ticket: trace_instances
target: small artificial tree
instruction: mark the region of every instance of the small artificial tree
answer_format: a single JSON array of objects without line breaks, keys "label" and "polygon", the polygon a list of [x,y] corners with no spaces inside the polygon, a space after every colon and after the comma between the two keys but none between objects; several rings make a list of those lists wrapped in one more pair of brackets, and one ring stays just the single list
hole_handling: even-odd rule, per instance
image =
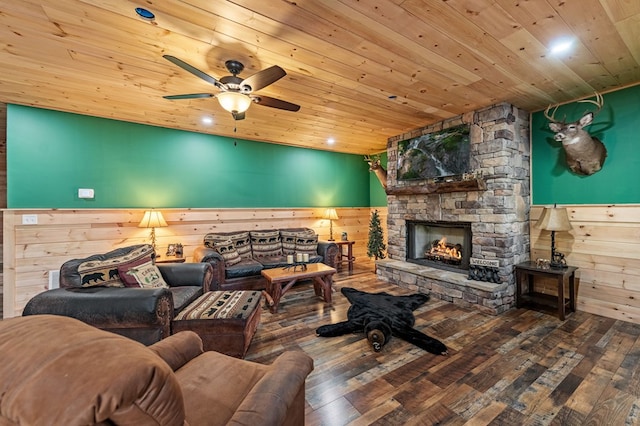
[{"label": "small artificial tree", "polygon": [[367,255],[376,259],[385,259],[385,254],[386,246],[383,239],[383,231],[380,222],[379,216],[377,210],[372,212],[369,227],[369,236],[367,248]]}]

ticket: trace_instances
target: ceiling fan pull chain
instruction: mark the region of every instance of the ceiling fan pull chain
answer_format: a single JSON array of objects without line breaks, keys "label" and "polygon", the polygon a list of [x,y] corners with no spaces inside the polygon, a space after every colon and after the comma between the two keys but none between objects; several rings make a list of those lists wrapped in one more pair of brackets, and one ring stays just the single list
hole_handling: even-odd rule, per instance
[{"label": "ceiling fan pull chain", "polygon": [[[234,120],[234,134],[237,133],[237,122],[238,121]],[[237,146],[237,139],[234,138],[234,146]]]}]

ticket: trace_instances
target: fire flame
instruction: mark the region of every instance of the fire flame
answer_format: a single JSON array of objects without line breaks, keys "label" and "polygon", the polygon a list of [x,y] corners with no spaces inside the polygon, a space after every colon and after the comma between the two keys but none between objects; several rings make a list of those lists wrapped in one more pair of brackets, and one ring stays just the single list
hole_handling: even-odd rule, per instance
[{"label": "fire flame", "polygon": [[434,255],[447,256],[454,259],[461,259],[462,255],[460,251],[454,246],[453,247],[447,246],[446,237],[444,237],[430,249],[429,254]]}]

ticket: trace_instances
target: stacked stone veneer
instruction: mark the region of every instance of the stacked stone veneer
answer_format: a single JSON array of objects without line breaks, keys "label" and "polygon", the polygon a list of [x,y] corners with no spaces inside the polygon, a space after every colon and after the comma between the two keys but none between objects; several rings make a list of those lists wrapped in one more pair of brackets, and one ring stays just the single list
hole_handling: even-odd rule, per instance
[{"label": "stacked stone veneer", "polygon": [[[467,123],[470,124],[471,166],[486,185],[486,189],[426,194],[388,195],[388,258],[377,261],[377,273],[379,278],[409,289],[429,293],[434,297],[465,305],[474,305],[483,311],[496,314],[506,311],[515,304],[514,265],[529,258],[529,212],[530,198],[529,175],[530,166],[529,113],[518,109],[509,104],[502,103],[460,116],[389,139],[387,148],[388,160],[388,184],[389,189],[408,187],[418,188],[425,181],[397,181],[397,148],[400,141]],[[472,257],[499,261],[500,284],[466,280],[466,274],[447,271],[406,262],[406,220],[471,222],[472,235]]]}]

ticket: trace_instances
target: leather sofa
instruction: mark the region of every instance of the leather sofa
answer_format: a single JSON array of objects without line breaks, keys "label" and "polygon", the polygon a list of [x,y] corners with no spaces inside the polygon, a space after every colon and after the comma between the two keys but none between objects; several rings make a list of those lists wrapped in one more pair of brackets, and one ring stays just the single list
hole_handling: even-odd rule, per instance
[{"label": "leather sofa", "polygon": [[0,320],[0,425],[100,425],[113,424],[183,426],[250,425],[304,425],[305,397],[305,380],[313,368],[313,360],[302,351],[284,352],[268,366],[234,358],[213,351],[203,352],[200,338],[191,331],[180,332],[148,347],[126,338],[97,329],[72,318],[48,315],[29,316]]},{"label": "leather sofa", "polygon": [[[294,255],[300,252],[307,253],[309,257],[309,263],[322,263],[335,268],[339,254],[339,248],[333,241],[321,241],[311,228],[288,228],[282,229],[224,232],[210,233],[205,235],[203,245],[194,250],[193,261],[209,263],[213,268],[212,290],[262,290],[266,288],[266,279],[260,274],[263,269],[282,267],[288,266],[287,255]],[[234,251],[232,256],[227,250]]]},{"label": "leather sofa", "polygon": [[60,288],[44,291],[29,300],[23,311],[23,316],[42,314],[52,314],[75,318],[93,326],[125,336],[147,345],[151,344],[171,335],[171,323],[176,314],[210,288],[213,276],[211,265],[198,263],[177,263],[155,264],[168,288],[132,288],[112,285],[107,281],[89,282],[86,277],[97,276],[88,274],[83,277],[79,271],[80,265],[101,262],[115,262],[119,259],[125,259],[133,253],[138,253],[142,260],[152,261],[153,251],[149,245],[135,245],[116,249],[107,253],[94,255],[81,259],[73,259],[66,262],[60,267]]}]

